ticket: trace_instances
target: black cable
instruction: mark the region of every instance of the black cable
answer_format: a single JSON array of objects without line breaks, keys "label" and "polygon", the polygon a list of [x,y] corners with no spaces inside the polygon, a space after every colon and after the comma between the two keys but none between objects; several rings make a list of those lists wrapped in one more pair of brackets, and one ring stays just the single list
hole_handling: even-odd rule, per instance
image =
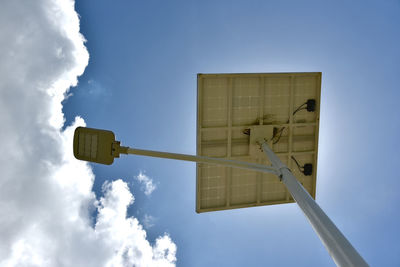
[{"label": "black cable", "polygon": [[[292,115],[294,115],[299,111],[304,110],[308,110],[309,101],[310,103],[311,101],[312,100],[307,100],[306,102],[301,105],[294,111]],[[273,144],[275,144],[279,142],[282,136],[283,132],[285,128],[286,127],[282,127],[279,131],[275,133],[271,140],[273,140],[277,137],[278,133],[279,135],[277,139],[278,140],[273,141]],[[288,121],[285,123],[289,123],[289,119]],[[243,132],[246,134],[248,133]],[[310,104],[312,104],[311,102]],[[314,104],[315,106],[315,103]]]},{"label": "black cable", "polygon": [[295,156],[291,156],[292,160],[294,160],[294,161],[296,164],[299,170],[299,171],[303,173],[303,172],[302,168],[304,167],[301,167],[297,160],[293,157]]},{"label": "black cable", "polygon": [[297,108],[293,113],[294,116],[298,111],[308,108],[306,107],[303,108],[304,105],[307,105],[307,102],[304,103]]},{"label": "black cable", "polygon": [[251,136],[250,135],[250,129],[244,129],[243,132],[243,134]]},{"label": "black cable", "polygon": [[[277,140],[272,143],[274,144],[278,143],[282,135],[285,128],[286,127],[282,127],[279,131],[279,136]],[[274,139],[278,133],[278,131],[273,138],[271,139]]]},{"label": "black cable", "polygon": [[299,111],[303,110],[307,110],[307,107],[303,107],[303,108],[298,109],[292,114],[294,115]]}]

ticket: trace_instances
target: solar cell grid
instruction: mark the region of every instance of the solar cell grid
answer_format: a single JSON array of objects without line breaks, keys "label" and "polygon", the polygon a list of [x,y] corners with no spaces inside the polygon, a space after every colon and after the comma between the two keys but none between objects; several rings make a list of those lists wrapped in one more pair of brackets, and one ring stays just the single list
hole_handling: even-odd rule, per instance
[{"label": "solar cell grid", "polygon": [[[262,73],[258,74],[198,74],[198,82],[197,155],[234,159],[264,164],[270,164],[263,153],[255,151],[254,138],[265,132],[265,138],[269,139],[272,149],[291,170],[313,197],[315,197],[318,133],[319,121],[319,105],[321,85],[321,73]],[[227,167],[215,166],[207,164],[197,164],[197,181],[196,212],[202,212],[237,208],[242,207],[289,203],[293,201],[283,184],[274,175]],[[313,172],[311,176],[305,176],[290,157],[294,156],[302,164],[313,163]],[[314,113],[303,109],[295,111],[309,99],[315,99],[317,104]]]}]

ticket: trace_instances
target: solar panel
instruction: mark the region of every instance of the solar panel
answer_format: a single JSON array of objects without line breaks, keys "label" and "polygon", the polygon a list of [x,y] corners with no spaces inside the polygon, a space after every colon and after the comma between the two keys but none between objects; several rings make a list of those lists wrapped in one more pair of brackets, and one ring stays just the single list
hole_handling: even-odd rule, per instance
[{"label": "solar panel", "polygon": [[[270,73],[248,74],[198,74],[197,87],[198,98],[197,109],[197,155],[238,160],[270,165],[269,161],[257,144],[257,140],[261,138],[265,139],[284,164],[288,166],[310,194],[315,199],[318,140],[320,95],[321,89],[321,73]],[[196,169],[197,174],[196,183],[196,212],[203,212],[246,207],[288,203],[294,201],[284,186],[275,175],[253,171],[202,163],[198,163]],[[312,164],[312,174],[307,176],[301,167],[305,164]],[[314,100],[315,109],[310,110]]]}]

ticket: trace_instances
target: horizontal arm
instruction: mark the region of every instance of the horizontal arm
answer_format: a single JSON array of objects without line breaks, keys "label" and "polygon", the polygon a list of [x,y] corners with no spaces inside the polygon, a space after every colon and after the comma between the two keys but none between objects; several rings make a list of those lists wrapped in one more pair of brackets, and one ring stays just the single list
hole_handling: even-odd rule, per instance
[{"label": "horizontal arm", "polygon": [[128,148],[121,147],[121,153],[138,155],[170,159],[179,160],[189,161],[201,163],[206,163],[210,164],[221,165],[243,169],[263,172],[268,173],[272,173],[277,175],[277,171],[272,167],[254,163],[221,158],[215,158],[203,156],[198,156],[182,154],[163,152],[147,150]]}]

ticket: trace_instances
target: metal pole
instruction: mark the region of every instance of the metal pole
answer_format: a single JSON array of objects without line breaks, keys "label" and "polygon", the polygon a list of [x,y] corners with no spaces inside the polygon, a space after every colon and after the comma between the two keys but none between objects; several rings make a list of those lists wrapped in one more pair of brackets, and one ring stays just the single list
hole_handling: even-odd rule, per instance
[{"label": "metal pole", "polygon": [[260,164],[252,163],[220,158],[214,158],[203,156],[198,156],[182,154],[155,151],[147,150],[137,149],[122,147],[121,152],[122,153],[132,154],[146,156],[162,158],[190,161],[194,162],[214,164],[244,169],[263,172],[277,174],[276,168]]},{"label": "metal pole", "polygon": [[366,262],[346,238],[324,212],[291,172],[287,166],[280,161],[280,160],[270,148],[264,140],[260,145],[274,167],[278,170],[281,181],[284,183],[294,199],[302,210],[311,224],[317,234],[333,259],[337,266],[355,266],[359,267],[364,266],[369,266]]}]

